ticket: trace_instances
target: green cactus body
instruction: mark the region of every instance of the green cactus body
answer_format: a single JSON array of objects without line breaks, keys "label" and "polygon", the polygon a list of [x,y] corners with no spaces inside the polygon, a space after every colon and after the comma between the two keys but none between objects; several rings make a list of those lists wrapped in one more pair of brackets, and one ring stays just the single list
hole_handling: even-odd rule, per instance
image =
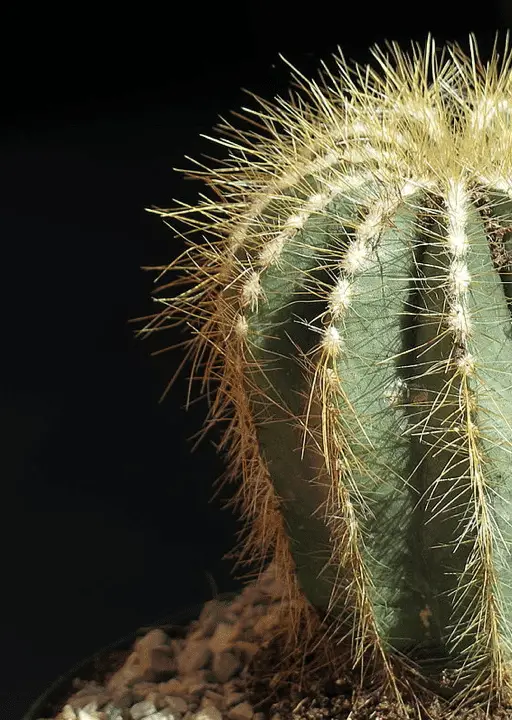
[{"label": "green cactus body", "polygon": [[[498,592],[507,603],[511,574],[505,555],[509,544],[507,466],[507,389],[511,383],[507,367],[512,367],[512,344],[507,342],[510,320],[503,283],[493,264],[488,237],[477,210],[467,205],[467,225],[462,228],[467,246],[450,251],[449,216],[441,223],[433,212],[429,229],[418,219],[418,191],[398,202],[384,229],[378,221],[379,234],[364,232],[367,254],[363,257],[356,210],[364,206],[364,185],[350,202],[333,200],[323,208],[324,216],[312,215],[282,250],[278,261],[259,273],[256,295],[263,299],[245,313],[250,360],[245,367],[261,451],[282,504],[300,584],[314,607],[346,619],[361,628],[371,613],[377,635],[392,647],[408,652],[430,646],[464,649],[477,657],[487,654],[491,627],[481,621],[498,609],[482,607],[484,598]],[[337,320],[324,326],[320,356],[332,362],[329,368],[317,363],[317,374],[329,369],[339,385],[332,393],[339,434],[336,483],[346,488],[345,508],[341,502],[336,513],[357,522],[360,548],[359,566],[350,568],[369,580],[367,598],[355,598],[343,585],[353,582],[352,574],[340,578],[340,557],[332,554],[338,540],[330,534],[328,505],[331,482],[322,466],[327,453],[310,442],[309,453],[301,453],[303,429],[297,419],[306,417],[311,391],[311,378],[296,359],[318,348],[317,336],[308,324],[328,306]],[[304,285],[315,283],[333,287],[327,303],[304,297]],[[342,268],[336,279],[312,277],[320,266],[328,277],[326,266]],[[488,514],[486,530],[477,520],[479,513]],[[433,196],[430,204],[443,206],[443,199]],[[486,568],[486,559],[496,553],[496,559]],[[503,548],[498,553],[496,528]],[[317,416],[309,425],[321,424]]]},{"label": "green cactus body", "polygon": [[406,657],[422,666],[425,677],[450,669],[461,696],[509,697],[511,680],[512,587],[510,494],[512,490],[512,345],[511,318],[512,142],[509,123],[510,72],[499,74],[497,57],[475,71],[476,46],[467,59],[456,46],[449,49],[452,61],[437,65],[431,40],[423,54],[416,49],[411,59],[393,47],[395,63],[376,51],[383,74],[357,72],[357,83],[343,63],[328,89],[306,82],[310,104],[265,106],[259,117],[271,137],[228,142],[233,170],[211,171],[208,181],[225,200],[160,214],[181,219],[217,237],[206,244],[194,243],[169,267],[188,273],[192,288],[165,300],[158,327],[181,312],[196,331],[191,341],[194,371],[203,363],[205,385],[216,378],[219,388],[210,413],[214,420],[230,419],[226,435],[233,476],[240,476],[242,509],[254,528],[247,545],[282,563],[275,551],[285,532],[300,591],[335,636],[350,637],[354,665],[370,654],[380,659],[392,685],[391,657]]},{"label": "green cactus body", "polygon": [[[397,613],[408,627],[413,616],[408,593],[399,596],[407,533],[395,531],[412,512],[413,502],[403,482],[408,472],[410,439],[405,437],[404,410],[397,405],[402,381],[393,358],[403,352],[401,320],[413,266],[414,213],[406,210],[396,217],[396,228],[390,228],[369,258],[368,266],[352,276],[347,272],[338,278],[338,290],[350,298],[350,310],[342,315],[325,336],[325,347],[332,340],[333,379],[338,376],[342,393],[333,397],[350,456],[343,460],[352,475],[344,481],[353,491],[352,511],[364,528],[368,570],[379,596],[374,598],[382,633],[387,636],[394,624],[404,630]],[[257,385],[252,401],[256,418],[265,410],[257,425],[258,438],[276,491],[283,500],[283,513],[288,525],[298,578],[312,604],[326,612],[334,601],[344,616],[347,596],[335,597],[339,565],[331,562],[332,542],[325,513],[331,483],[322,467],[321,454],[307,443],[308,453],[302,457],[303,428],[292,420],[305,416],[311,390],[310,381],[296,360],[297,350],[307,355],[317,344],[318,335],[307,326],[307,320],[325,311],[325,303],[300,298],[304,284],[319,265],[319,257],[334,254],[340,259],[329,263],[333,269],[342,261],[350,241],[350,230],[331,220],[324,230],[322,216],[312,216],[283,251],[277,266],[271,266],[261,273],[261,292],[266,301],[258,304],[258,310],[246,312],[249,350],[257,368],[245,371],[250,379],[248,389]],[[357,223],[354,203],[334,200],[324,208],[328,215],[346,217]],[[329,286],[329,271],[325,269],[323,281]],[[338,468],[339,482],[343,483],[343,471]],[[420,605],[414,621],[419,624]],[[412,638],[410,628],[403,640]],[[318,424],[318,416],[307,424]]]}]

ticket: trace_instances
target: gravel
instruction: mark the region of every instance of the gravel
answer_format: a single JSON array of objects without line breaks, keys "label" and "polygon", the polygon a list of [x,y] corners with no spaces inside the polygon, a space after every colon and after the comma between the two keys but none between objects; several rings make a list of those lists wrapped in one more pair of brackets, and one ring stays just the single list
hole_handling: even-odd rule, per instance
[{"label": "gravel", "polygon": [[265,714],[255,711],[250,701],[248,686],[251,661],[260,649],[265,634],[279,619],[278,606],[282,603],[279,583],[268,570],[257,582],[249,585],[231,602],[213,600],[205,604],[199,618],[191,624],[185,638],[169,637],[163,629],[152,629],[136,641],[122,666],[102,683],[76,680],[72,683],[77,691],[71,696],[57,716],[38,720],[265,720]]}]

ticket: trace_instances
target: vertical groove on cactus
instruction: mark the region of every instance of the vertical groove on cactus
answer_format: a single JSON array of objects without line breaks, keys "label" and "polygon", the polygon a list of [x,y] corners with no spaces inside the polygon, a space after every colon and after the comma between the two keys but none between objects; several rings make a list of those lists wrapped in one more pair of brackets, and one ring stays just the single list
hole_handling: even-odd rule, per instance
[{"label": "vertical groove on cactus", "polygon": [[[272,561],[288,585],[287,637],[298,646],[323,628],[324,646],[347,647],[352,667],[372,673],[399,698],[405,676],[396,665],[455,693],[454,708],[473,702],[510,702],[512,649],[511,505],[512,413],[512,149],[511,56],[507,45],[500,61],[496,48],[489,63],[482,63],[472,37],[469,57],[455,44],[438,53],[432,39],[407,55],[394,44],[373,53],[379,68],[351,66],[337,57],[337,77],[324,64],[321,85],[292,69],[298,90],[289,103],[279,98],[273,105],[257,97],[261,110],[247,110],[252,129],[244,133],[223,121],[224,166],[214,170],[201,166],[189,175],[205,180],[218,198],[155,213],[188,225],[185,251],[160,273],[180,273],[157,291],[173,289],[173,296],[155,298],[165,307],[148,321],[142,332],[150,333],[185,321],[192,381],[198,378],[210,404],[205,430],[218,423],[227,424],[220,447],[229,461],[226,479],[239,483],[235,499],[247,524],[238,560]],[[201,243],[187,237],[196,232],[207,233]]]}]

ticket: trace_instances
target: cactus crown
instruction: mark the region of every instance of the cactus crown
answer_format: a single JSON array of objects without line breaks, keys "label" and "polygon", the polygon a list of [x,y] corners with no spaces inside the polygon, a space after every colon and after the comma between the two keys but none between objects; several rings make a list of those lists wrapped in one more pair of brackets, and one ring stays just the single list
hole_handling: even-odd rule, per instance
[{"label": "cactus crown", "polygon": [[[270,559],[288,585],[288,630],[293,638],[313,605],[332,636],[349,638],[353,665],[377,662],[387,682],[397,688],[391,659],[403,655],[412,665],[441,651],[443,667],[453,667],[455,685],[463,694],[505,698],[510,690],[510,643],[512,631],[508,513],[512,435],[512,362],[509,234],[512,227],[512,77],[508,38],[501,58],[495,46],[490,62],[482,63],[473,37],[468,56],[455,44],[438,51],[430,37],[423,49],[415,45],[407,55],[394,44],[373,52],[378,68],[349,65],[341,54],[335,58],[336,73],[324,64],[318,81],[308,80],[292,67],[295,90],[271,104],[257,97],[258,109],[246,109],[249,129],[243,132],[223,120],[217,140],[229,152],[216,170],[199,164],[188,175],[206,181],[216,199],[202,195],[199,204],[151,211],[185,225],[186,249],[157,278],[161,311],[148,321],[142,333],[185,323],[192,381],[198,377],[209,400],[208,426],[219,421],[226,427],[221,445],[230,463],[226,478],[240,480],[237,497],[248,526],[239,551],[240,560]],[[160,281],[168,271],[178,271],[177,280]]]}]

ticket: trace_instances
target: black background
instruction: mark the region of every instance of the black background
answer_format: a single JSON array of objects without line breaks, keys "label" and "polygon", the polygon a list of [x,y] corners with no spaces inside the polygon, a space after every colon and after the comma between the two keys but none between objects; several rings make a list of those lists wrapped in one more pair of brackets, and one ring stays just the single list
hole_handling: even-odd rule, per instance
[{"label": "black background", "polygon": [[495,30],[510,23],[509,5],[446,2],[312,5],[299,11],[292,3],[240,3],[236,5],[139,5],[134,11],[76,6],[49,13],[18,6],[15,16],[3,15],[1,48],[0,225],[1,368],[0,381],[1,556],[0,717],[16,720],[56,676],[103,645],[159,617],[212,597],[211,576],[220,592],[240,586],[223,556],[233,546],[238,525],[230,510],[222,510],[222,496],[210,502],[213,483],[224,468],[213,447],[214,433],[191,455],[192,437],[199,429],[207,407],[199,402],[185,414],[186,377],[184,373],[162,405],[157,402],[181,358],[179,351],[153,357],[150,353],[180,338],[135,339],[130,319],[156,310],[149,298],[154,276],[139,267],[169,261],[182,247],[159,218],[144,211],[148,206],[170,207],[174,198],[193,203],[201,187],[173,172],[172,167],[191,167],[184,157],[223,153],[198,135],[211,132],[219,117],[251,103],[242,86],[266,98],[285,93],[290,73],[277,54],[281,53],[309,77],[340,45],[347,57],[363,62],[369,59],[368,46],[387,39],[423,41],[430,30],[439,41],[453,39],[466,43],[469,31],[476,32],[484,51],[491,46]]}]

